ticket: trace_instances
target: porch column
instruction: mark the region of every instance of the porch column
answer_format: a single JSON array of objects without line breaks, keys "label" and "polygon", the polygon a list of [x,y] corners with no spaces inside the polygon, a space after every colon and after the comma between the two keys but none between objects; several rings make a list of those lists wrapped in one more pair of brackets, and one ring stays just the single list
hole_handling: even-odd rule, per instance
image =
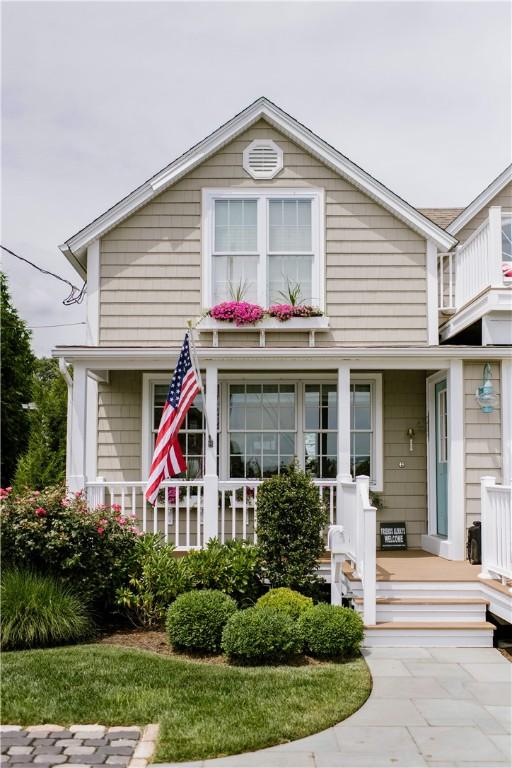
[{"label": "porch column", "polygon": [[501,207],[497,206],[490,206],[488,216],[489,228],[488,253],[488,267],[489,271],[488,275],[492,287],[501,287],[503,284],[503,275],[501,267],[502,258],[501,225],[502,227]]},{"label": "porch column", "polygon": [[67,449],[70,454],[69,459],[69,475],[67,479],[68,489],[73,492],[80,491],[85,487],[86,477],[86,426],[87,404],[87,368],[82,364],[74,364],[72,394],[70,438]]},{"label": "porch column", "polygon": [[341,488],[341,482],[351,482],[350,460],[350,366],[346,363],[338,365],[338,387],[337,414],[338,432],[337,481],[336,504],[336,524],[343,525],[343,519],[342,500],[343,496]]},{"label": "porch column", "polygon": [[503,359],[501,363],[501,396],[500,400],[501,404],[502,432],[502,454],[503,458],[502,481],[503,485],[508,485],[512,483],[512,359]]},{"label": "porch column", "polygon": [[[206,436],[205,457],[204,492],[203,523],[203,547],[210,539],[218,536],[218,486],[217,463],[217,431],[218,383],[218,371],[216,365],[209,363],[206,367],[206,381],[205,408],[208,427],[211,434]],[[208,438],[211,437],[211,445]]]},{"label": "porch column", "polygon": [[448,537],[451,546],[450,559],[465,560],[465,497],[464,474],[464,405],[463,360],[452,360],[449,367],[447,393],[448,403]]}]

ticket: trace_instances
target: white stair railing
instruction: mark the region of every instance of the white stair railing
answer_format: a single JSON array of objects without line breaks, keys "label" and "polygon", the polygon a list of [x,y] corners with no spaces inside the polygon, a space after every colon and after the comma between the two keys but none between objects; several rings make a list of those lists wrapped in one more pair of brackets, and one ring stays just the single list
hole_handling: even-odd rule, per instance
[{"label": "white stair railing", "polygon": [[[376,624],[376,508],[372,506],[369,497],[369,477],[360,475],[355,481],[341,481],[338,488],[337,525],[332,527],[329,536],[332,563],[331,572],[334,579],[339,577],[339,562],[344,559],[351,561],[355,569],[354,575],[361,579],[363,594],[363,617],[366,625]],[[333,586],[333,595],[336,594],[336,586]]]},{"label": "white stair railing", "polygon": [[481,479],[481,499],[482,571],[479,577],[487,579],[499,579],[503,584],[512,579],[512,485],[497,485],[494,477],[484,475]]}]

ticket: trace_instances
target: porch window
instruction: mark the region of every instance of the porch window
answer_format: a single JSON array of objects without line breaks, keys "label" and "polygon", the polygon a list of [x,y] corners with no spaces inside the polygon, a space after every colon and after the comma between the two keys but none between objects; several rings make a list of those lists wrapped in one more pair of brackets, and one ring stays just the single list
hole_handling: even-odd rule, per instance
[{"label": "porch window", "polygon": [[256,303],[263,307],[275,303],[288,303],[287,297],[288,287],[299,288],[299,301],[322,308],[323,302],[323,248],[320,223],[322,194],[320,190],[222,190],[203,190],[203,305],[209,306],[236,298]]},{"label": "porch window", "polygon": [[234,384],[229,386],[229,473],[231,478],[263,478],[278,474],[294,461],[296,437],[296,393],[294,384]]},{"label": "porch window", "polygon": [[[186,478],[191,479],[202,478],[204,469],[204,442],[205,426],[203,400],[202,395],[198,394],[187,413],[178,437],[180,446],[187,465]],[[152,416],[152,435],[151,452],[153,452],[162,412],[168,390],[168,385],[153,384]],[[180,477],[184,477],[183,473]]]}]

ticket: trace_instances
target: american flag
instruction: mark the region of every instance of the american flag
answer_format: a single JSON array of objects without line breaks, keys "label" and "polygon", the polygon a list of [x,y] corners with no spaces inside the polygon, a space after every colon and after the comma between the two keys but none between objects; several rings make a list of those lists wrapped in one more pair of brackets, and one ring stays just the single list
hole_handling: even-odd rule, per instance
[{"label": "american flag", "polygon": [[199,376],[192,363],[189,345],[189,337],[188,332],[185,337],[178,362],[172,378],[163,410],[153,456],[148,483],[145,494],[146,498],[150,504],[155,505],[162,482],[186,470],[186,463],[181,451],[178,440],[178,434],[187,412],[197,394],[201,391]]}]

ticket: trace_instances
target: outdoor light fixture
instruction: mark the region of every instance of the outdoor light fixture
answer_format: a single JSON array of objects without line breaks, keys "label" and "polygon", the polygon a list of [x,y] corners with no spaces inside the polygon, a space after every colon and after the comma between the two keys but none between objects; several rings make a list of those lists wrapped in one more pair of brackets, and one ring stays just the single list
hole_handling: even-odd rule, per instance
[{"label": "outdoor light fixture", "polygon": [[407,431],[407,435],[409,438],[409,451],[412,453],[414,449],[413,446],[413,439],[415,436],[415,432],[414,430],[411,426]]},{"label": "outdoor light fixture", "polygon": [[492,381],[492,370],[490,364],[486,363],[483,370],[483,381],[482,386],[478,387],[475,394],[475,397],[483,413],[492,413],[497,402],[497,398],[494,392]]}]

